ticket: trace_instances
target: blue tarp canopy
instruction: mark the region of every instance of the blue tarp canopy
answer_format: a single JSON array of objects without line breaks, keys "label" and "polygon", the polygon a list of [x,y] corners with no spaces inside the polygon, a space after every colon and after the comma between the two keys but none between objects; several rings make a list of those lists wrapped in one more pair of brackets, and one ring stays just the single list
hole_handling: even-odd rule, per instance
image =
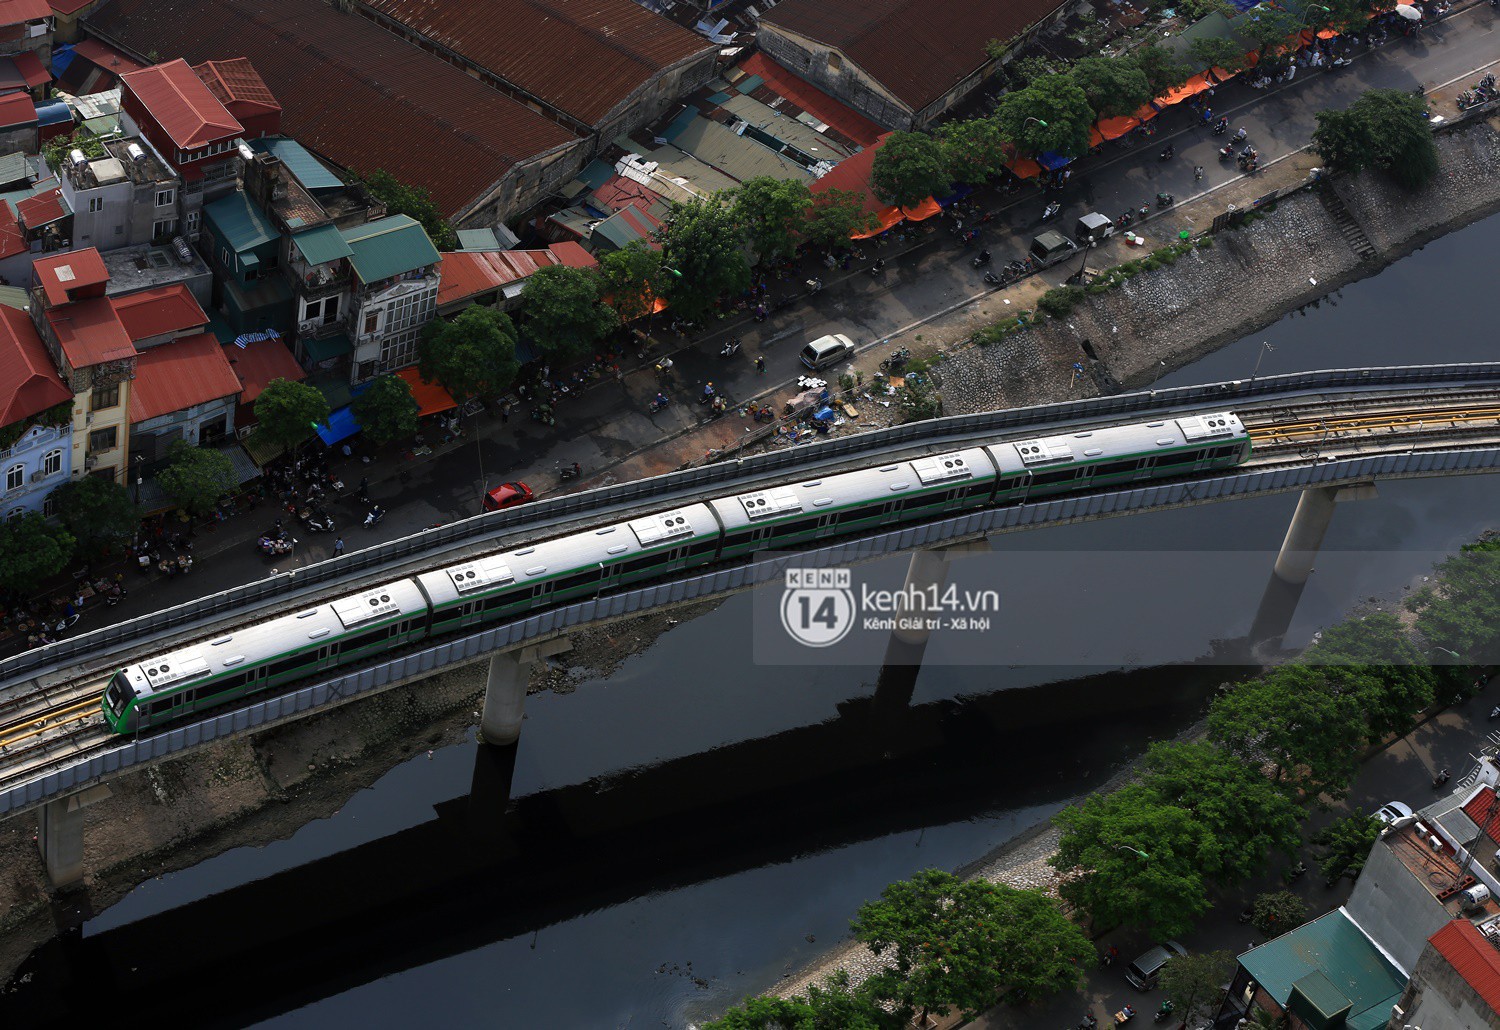
[{"label": "blue tarp canopy", "polygon": [[75,58],[74,47],[70,44],[61,44],[53,47],[50,68],[55,78],[60,78]]},{"label": "blue tarp canopy", "polygon": [[328,418],[326,425],[320,425],[317,429],[317,434],[327,446],[333,446],[361,431],[362,427],[356,419],[350,406],[346,406],[333,411]]},{"label": "blue tarp canopy", "polygon": [[971,186],[962,184],[956,184],[953,188],[953,192],[944,197],[937,199],[939,206],[945,208],[967,197],[973,193],[975,188]]},{"label": "blue tarp canopy", "polygon": [[1052,171],[1060,169],[1071,163],[1075,158],[1066,157],[1054,152],[1044,152],[1036,157],[1036,161],[1045,168]]}]

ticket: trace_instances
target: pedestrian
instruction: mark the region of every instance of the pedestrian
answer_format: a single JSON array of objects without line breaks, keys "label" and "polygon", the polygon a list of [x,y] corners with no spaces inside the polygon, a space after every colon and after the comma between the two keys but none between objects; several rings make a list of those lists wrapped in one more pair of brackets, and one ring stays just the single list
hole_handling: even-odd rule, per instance
[{"label": "pedestrian", "polygon": [[763,356],[757,356],[755,360],[755,366],[757,373],[764,374],[766,370],[766,363]]},{"label": "pedestrian", "polygon": [[508,423],[510,415],[510,405],[509,401],[504,401],[501,406],[500,413],[502,421],[502,424]]},{"label": "pedestrian", "polygon": [[340,557],[344,552],[345,545],[341,537],[334,540],[333,551],[335,557]]}]

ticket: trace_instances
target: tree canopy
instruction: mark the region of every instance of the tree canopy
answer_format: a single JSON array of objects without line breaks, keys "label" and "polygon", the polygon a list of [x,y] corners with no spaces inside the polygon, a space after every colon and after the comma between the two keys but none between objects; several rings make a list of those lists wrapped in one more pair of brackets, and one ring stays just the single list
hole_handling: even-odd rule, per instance
[{"label": "tree canopy", "polygon": [[1405,735],[1414,725],[1417,714],[1434,702],[1437,679],[1425,657],[1412,640],[1400,620],[1390,612],[1376,612],[1332,626],[1299,660],[1317,668],[1336,692],[1355,694],[1365,715],[1367,743],[1376,744],[1391,736]]},{"label": "tree canopy", "polygon": [[1191,40],[1189,46],[1189,52],[1194,62],[1206,69],[1219,68],[1232,72],[1242,71],[1248,64],[1248,55],[1243,45],[1225,37],[1204,37]]},{"label": "tree canopy", "polygon": [[786,999],[767,996],[752,997],[726,1012],[718,1019],[705,1023],[702,1030],[899,1030],[903,1022],[900,1016],[883,1008],[867,986],[851,987],[848,972],[840,971],[827,977],[822,984],[810,985],[806,994]]},{"label": "tree canopy", "polygon": [[915,207],[929,198],[945,196],[952,182],[947,169],[943,149],[935,138],[925,133],[897,131],[888,136],[874,156],[871,173],[871,182],[877,195],[886,202],[901,208]]},{"label": "tree canopy", "polygon": [[0,522],[0,586],[17,591],[34,591],[48,578],[62,571],[74,552],[75,539],[64,527],[52,525],[39,513],[27,512]]},{"label": "tree canopy", "polygon": [[1466,546],[1436,566],[1433,585],[1424,587],[1407,600],[1407,607],[1416,614],[1416,628],[1434,649],[1444,648],[1459,655],[1461,659],[1477,663],[1494,661],[1495,645],[1500,633],[1500,539]]},{"label": "tree canopy", "polygon": [[1072,158],[1086,154],[1090,146],[1090,131],[1096,118],[1086,93],[1068,74],[1057,74],[1040,77],[1024,89],[1007,94],[1001,100],[997,113],[1000,128],[1007,138],[1015,141],[1021,151],[1032,155],[1052,151]]},{"label": "tree canopy", "polygon": [[658,234],[662,247],[662,265],[671,271],[665,282],[668,299],[675,310],[688,320],[699,321],[710,314],[721,297],[738,295],[749,287],[751,270],[742,245],[743,235],[733,212],[722,195],[716,194],[710,197],[698,198],[674,206]]},{"label": "tree canopy", "polygon": [[313,437],[318,424],[325,422],[329,415],[329,405],[323,395],[316,389],[304,383],[278,378],[267,384],[253,405],[260,432],[273,442],[290,449]]},{"label": "tree canopy", "polygon": [[619,318],[615,310],[602,303],[604,284],[601,274],[592,269],[555,265],[539,269],[527,278],[521,293],[522,315],[528,337],[543,354],[560,361],[576,360],[592,353],[598,342],[619,325]]},{"label": "tree canopy", "polygon": [[638,238],[622,248],[605,252],[600,258],[600,269],[607,301],[615,310],[623,323],[630,323],[651,313],[659,296],[663,293],[662,278],[661,253]]},{"label": "tree canopy", "polygon": [[1259,53],[1263,58],[1277,53],[1301,27],[1301,15],[1285,10],[1262,4],[1237,21],[1237,30],[1240,35],[1256,44]]},{"label": "tree canopy", "polygon": [[1153,97],[1161,95],[1168,90],[1185,83],[1197,70],[1177,58],[1173,52],[1158,44],[1151,44],[1134,51],[1132,56],[1138,68],[1146,75]]},{"label": "tree canopy", "polygon": [[1150,81],[1135,61],[1127,57],[1108,58],[1100,57],[1085,57],[1077,61],[1071,70],[1071,75],[1076,85],[1082,89],[1093,111],[1100,117],[1114,117],[1132,114],[1153,98]]},{"label": "tree canopy", "polygon": [[385,204],[388,214],[404,214],[419,222],[435,247],[440,250],[453,250],[457,245],[456,233],[439,209],[426,188],[405,183],[383,170],[377,170],[364,177],[364,184],[373,196]]},{"label": "tree canopy", "polygon": [[1382,171],[1404,189],[1417,190],[1433,179],[1438,172],[1439,160],[1428,122],[1425,101],[1403,90],[1377,89],[1368,91],[1344,111],[1319,111],[1312,141],[1313,148],[1334,170],[1353,174],[1370,167]]},{"label": "tree canopy", "polygon": [[1333,821],[1315,834],[1312,839],[1320,871],[1327,883],[1332,883],[1345,875],[1358,876],[1374,843],[1378,837],[1383,824],[1376,818],[1359,812]]},{"label": "tree canopy", "polygon": [[419,372],[424,380],[440,383],[454,398],[465,399],[475,396],[502,392],[513,383],[520,366],[516,353],[516,331],[509,316],[493,308],[476,304],[464,309],[451,321],[436,319],[425,326],[418,346]]},{"label": "tree canopy", "polygon": [[1176,1017],[1189,1025],[1195,1025],[1195,1018],[1209,1014],[1217,1005],[1223,993],[1223,985],[1230,981],[1235,971],[1235,957],[1228,951],[1201,952],[1174,957],[1161,971],[1158,984],[1163,994],[1172,1000]]},{"label": "tree canopy", "polygon": [[1284,890],[1257,895],[1252,907],[1252,924],[1266,936],[1276,936],[1300,925],[1306,920],[1307,904],[1297,893]]},{"label": "tree canopy", "polygon": [[50,494],[59,521],[75,539],[79,553],[97,554],[113,546],[129,541],[138,527],[139,513],[127,488],[109,479],[97,476],[84,476],[61,484]]},{"label": "tree canopy", "polygon": [[413,435],[417,432],[419,407],[406,380],[396,375],[382,375],[374,380],[366,390],[353,399],[350,407],[361,426],[363,435],[373,443],[382,446]]},{"label": "tree canopy", "polygon": [[806,183],[795,179],[777,179],[766,175],[745,180],[733,194],[732,209],[735,218],[743,228],[754,251],[762,262],[774,262],[794,255],[811,203],[811,193]]},{"label": "tree canopy", "polygon": [[865,209],[866,196],[863,192],[831,188],[814,194],[808,216],[802,231],[804,239],[808,244],[832,248],[846,244],[853,236],[873,231],[880,224],[877,215]]},{"label": "tree canopy", "polygon": [[217,449],[195,447],[178,439],[169,448],[169,463],[157,476],[158,483],[176,505],[192,513],[201,515],[211,510],[221,496],[232,491],[238,485],[229,456]]},{"label": "tree canopy", "polygon": [[937,138],[941,152],[945,176],[952,182],[975,184],[982,183],[998,174],[1012,155],[1013,149],[1000,127],[998,120],[992,117],[978,117],[970,119],[946,123],[937,129]]}]

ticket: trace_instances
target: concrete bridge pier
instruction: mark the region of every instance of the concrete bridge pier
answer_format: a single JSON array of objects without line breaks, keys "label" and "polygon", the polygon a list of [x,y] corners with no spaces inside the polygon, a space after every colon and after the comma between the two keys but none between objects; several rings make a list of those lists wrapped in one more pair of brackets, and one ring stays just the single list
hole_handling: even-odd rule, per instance
[{"label": "concrete bridge pier", "polygon": [[565,652],[571,648],[570,642],[563,637],[509,651],[495,653],[491,656],[480,728],[481,738],[490,745],[507,745],[515,743],[520,736],[526,691],[532,671],[539,660]]},{"label": "concrete bridge pier", "polygon": [[1308,487],[1302,492],[1253,622],[1248,643],[1253,647],[1263,645],[1278,646],[1288,629],[1337,506],[1341,502],[1375,499],[1378,495],[1374,482],[1332,487]]},{"label": "concrete bridge pier", "polygon": [[38,810],[37,842],[51,885],[60,889],[76,885],[83,879],[84,845],[84,808],[112,796],[109,787],[101,784],[76,794],[51,800]]}]

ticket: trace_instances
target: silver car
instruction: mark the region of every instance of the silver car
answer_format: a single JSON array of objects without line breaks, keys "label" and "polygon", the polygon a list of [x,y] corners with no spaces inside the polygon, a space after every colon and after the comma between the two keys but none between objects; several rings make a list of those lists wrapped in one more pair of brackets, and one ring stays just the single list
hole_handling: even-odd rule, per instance
[{"label": "silver car", "polygon": [[1373,813],[1373,817],[1379,820],[1386,825],[1391,825],[1399,820],[1412,818],[1414,814],[1412,809],[1406,804],[1399,802],[1391,802],[1380,807],[1377,811]]}]

